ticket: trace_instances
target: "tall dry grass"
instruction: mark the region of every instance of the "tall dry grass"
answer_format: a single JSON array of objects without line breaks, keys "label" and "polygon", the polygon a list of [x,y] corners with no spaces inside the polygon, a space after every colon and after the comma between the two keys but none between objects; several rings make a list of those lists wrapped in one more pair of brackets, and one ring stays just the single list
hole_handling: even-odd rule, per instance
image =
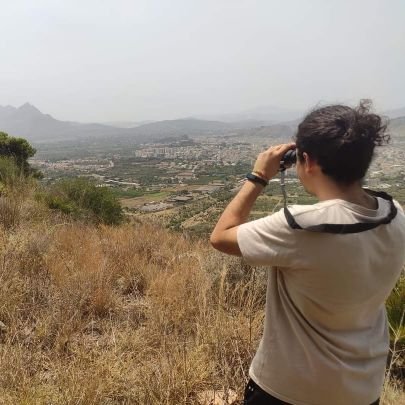
[{"label": "tall dry grass", "polygon": [[261,276],[252,271],[246,273],[239,260],[225,260],[202,243],[192,242],[151,225],[128,225],[115,228],[46,221],[2,230],[0,236],[0,320],[4,323],[0,340],[0,403],[53,404],[161,404],[198,403],[201,394],[209,390],[236,391],[240,394],[247,377],[246,372],[260,335],[263,313],[264,284]]},{"label": "tall dry grass", "polygon": [[[7,221],[0,228],[0,322],[0,404],[207,404],[214,396],[226,403],[239,403],[247,376],[248,367],[261,335],[265,295],[265,275],[263,271],[246,267],[239,259],[227,258],[211,250],[205,242],[194,242],[150,224],[129,224],[118,227],[98,227],[71,222],[66,218],[48,213],[40,206],[23,198],[11,227]],[[402,392],[387,385],[384,403],[396,404],[405,398]]]}]

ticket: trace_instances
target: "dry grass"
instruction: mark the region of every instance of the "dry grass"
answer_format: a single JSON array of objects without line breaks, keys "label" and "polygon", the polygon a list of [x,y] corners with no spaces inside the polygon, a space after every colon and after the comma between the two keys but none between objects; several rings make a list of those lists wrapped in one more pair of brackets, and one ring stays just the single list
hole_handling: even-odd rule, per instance
[{"label": "dry grass", "polygon": [[140,404],[195,404],[199,393],[209,390],[237,389],[240,395],[246,378],[246,371],[260,335],[264,284],[252,272],[246,277],[238,260],[224,260],[204,246],[150,225],[128,225],[115,228],[37,222],[1,232],[0,273],[0,319],[7,327],[1,332],[0,357],[0,393],[1,403],[51,404],[110,404],[117,403]]},{"label": "dry grass", "polygon": [[[45,214],[42,209],[22,200],[14,223],[4,222],[0,230],[0,319],[5,325],[0,330],[0,404],[197,404],[209,395],[224,399],[229,392],[229,402],[239,403],[247,376],[247,370],[261,334],[265,294],[264,273],[244,266],[239,259],[226,258],[212,251],[206,243],[191,241],[153,225],[137,224],[115,227],[95,227],[72,223],[64,218]],[[387,384],[385,404],[400,403],[404,398],[403,392]]]}]

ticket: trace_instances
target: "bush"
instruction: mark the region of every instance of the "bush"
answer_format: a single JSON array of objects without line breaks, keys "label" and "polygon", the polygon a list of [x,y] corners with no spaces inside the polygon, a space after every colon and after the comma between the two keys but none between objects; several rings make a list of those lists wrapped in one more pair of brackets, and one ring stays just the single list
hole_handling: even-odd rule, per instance
[{"label": "bush", "polygon": [[4,188],[9,187],[13,188],[15,185],[19,184],[24,177],[25,177],[23,172],[21,168],[19,168],[12,157],[0,156],[0,182],[1,186],[0,193]]},{"label": "bush", "polygon": [[123,212],[120,203],[113,193],[108,189],[104,187],[99,187],[93,182],[83,178],[74,178],[60,181],[52,186],[44,197],[45,201],[49,208],[59,210],[64,213],[82,219],[87,219],[93,222],[111,225],[116,225],[122,222],[123,218]]},{"label": "bush", "polygon": [[6,229],[10,229],[16,226],[20,223],[23,206],[23,202],[25,198],[31,191],[33,187],[33,179],[26,175],[22,169],[17,164],[14,158],[0,155],[0,225]]},{"label": "bush", "polygon": [[11,157],[14,161],[18,168],[27,176],[33,174],[38,176],[39,172],[32,169],[28,162],[29,158],[35,155],[36,151],[30,144],[26,139],[22,138],[11,137],[6,133],[0,131],[0,156]]},{"label": "bush", "polygon": [[386,303],[387,313],[390,325],[391,339],[405,345],[405,274],[403,274],[399,280],[394,290],[393,290]]}]

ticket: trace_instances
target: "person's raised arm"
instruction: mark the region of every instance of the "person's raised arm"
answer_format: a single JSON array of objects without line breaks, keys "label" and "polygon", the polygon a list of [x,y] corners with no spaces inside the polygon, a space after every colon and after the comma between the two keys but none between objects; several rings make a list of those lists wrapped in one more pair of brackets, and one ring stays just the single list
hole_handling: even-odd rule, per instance
[{"label": "person's raised arm", "polygon": [[[210,240],[213,247],[221,252],[233,255],[241,256],[241,252],[238,245],[237,238],[237,232],[238,226],[246,222],[254,203],[265,186],[251,181],[246,181],[235,197],[228,205],[219,219],[211,235]],[[288,150],[295,148],[295,144],[291,143],[271,147],[264,152],[260,153],[256,161],[252,172],[266,181],[274,177],[278,172],[281,159]]]}]

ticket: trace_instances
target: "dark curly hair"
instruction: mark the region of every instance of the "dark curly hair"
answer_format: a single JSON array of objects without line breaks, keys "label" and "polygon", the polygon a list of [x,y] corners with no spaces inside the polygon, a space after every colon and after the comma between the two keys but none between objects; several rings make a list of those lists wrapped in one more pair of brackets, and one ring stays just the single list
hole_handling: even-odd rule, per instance
[{"label": "dark curly hair", "polygon": [[295,139],[299,158],[302,162],[304,152],[317,161],[321,168],[323,173],[329,176],[337,182],[344,184],[350,184],[365,177],[368,168],[371,162],[375,146],[380,146],[389,143],[390,137],[386,132],[387,124],[379,115],[370,112],[372,105],[371,100],[361,100],[358,108],[353,108],[343,105],[333,105],[320,108],[309,113],[299,125],[297,134]]}]

